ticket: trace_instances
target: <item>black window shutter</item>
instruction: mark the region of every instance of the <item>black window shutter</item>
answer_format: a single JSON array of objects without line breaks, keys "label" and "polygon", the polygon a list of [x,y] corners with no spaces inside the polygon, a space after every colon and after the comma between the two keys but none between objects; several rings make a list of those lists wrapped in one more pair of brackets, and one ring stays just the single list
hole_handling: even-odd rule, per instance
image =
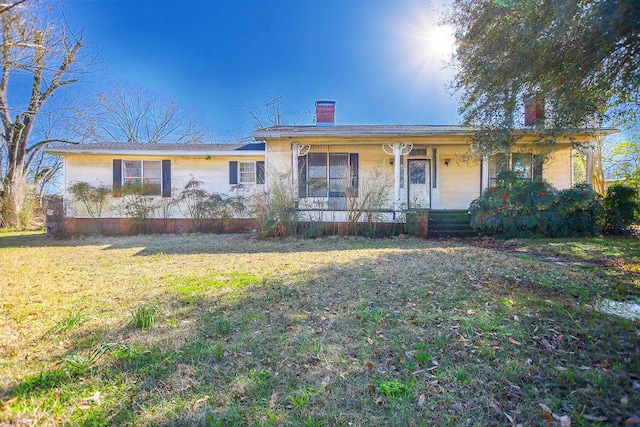
[{"label": "black window shutter", "polygon": [[534,181],[541,181],[543,177],[543,157],[540,155],[534,155],[533,158],[534,165],[533,166],[533,177]]},{"label": "black window shutter", "polygon": [[171,185],[171,160],[162,160],[162,197],[171,197],[172,190]]},{"label": "black window shutter", "polygon": [[113,197],[120,197],[122,194],[122,159],[113,159],[113,184],[112,193]]},{"label": "black window shutter", "polygon": [[358,197],[358,187],[359,183],[358,179],[359,169],[359,153],[350,153],[349,157],[350,161],[350,185],[355,191],[355,196]]},{"label": "black window shutter", "polygon": [[298,156],[298,185],[299,189],[298,194],[299,198],[307,198],[307,155],[303,156]]},{"label": "black window shutter", "polygon": [[229,184],[238,184],[238,162],[236,161],[230,161],[229,164]]},{"label": "black window shutter", "polygon": [[265,162],[263,161],[256,161],[256,184],[264,184],[265,182]]}]

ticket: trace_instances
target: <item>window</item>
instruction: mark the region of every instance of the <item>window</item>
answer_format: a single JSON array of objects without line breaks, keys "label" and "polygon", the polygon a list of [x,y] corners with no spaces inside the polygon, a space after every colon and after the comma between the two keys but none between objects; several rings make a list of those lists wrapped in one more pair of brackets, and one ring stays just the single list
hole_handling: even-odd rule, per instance
[{"label": "window", "polygon": [[327,193],[327,155],[324,153],[310,153],[308,156],[308,170],[307,174],[308,180],[307,179],[308,189],[308,197],[326,197]]},{"label": "window", "polygon": [[542,160],[540,156],[529,153],[515,153],[511,154],[499,153],[494,155],[490,156],[489,163],[489,169],[490,187],[496,186],[498,175],[503,172],[511,171],[517,174],[519,178],[531,180],[534,179],[542,179]]},{"label": "window", "polygon": [[239,162],[239,183],[243,184],[244,183],[255,183],[256,179],[256,175],[255,164],[254,162]]},{"label": "window", "polygon": [[348,154],[329,154],[329,163],[330,167],[329,172],[329,197],[346,197],[346,192],[349,186],[350,171],[349,168],[349,159]]},{"label": "window", "polygon": [[151,161],[131,160],[113,159],[113,197],[120,197],[124,194],[137,194],[153,196],[171,197],[172,190],[171,185],[171,160]]},{"label": "window", "polygon": [[299,197],[346,197],[348,189],[354,189],[357,196],[358,180],[358,153],[309,153],[308,155],[299,157],[298,161],[299,181]]},{"label": "window", "polygon": [[246,162],[230,161],[229,164],[229,185],[244,184],[265,184],[265,161]]},{"label": "window", "polygon": [[426,184],[426,163],[421,161],[409,161],[409,184]]},{"label": "window", "polygon": [[162,195],[162,161],[139,161],[123,160],[122,176],[123,190],[124,194],[138,194],[152,196],[158,196]]}]

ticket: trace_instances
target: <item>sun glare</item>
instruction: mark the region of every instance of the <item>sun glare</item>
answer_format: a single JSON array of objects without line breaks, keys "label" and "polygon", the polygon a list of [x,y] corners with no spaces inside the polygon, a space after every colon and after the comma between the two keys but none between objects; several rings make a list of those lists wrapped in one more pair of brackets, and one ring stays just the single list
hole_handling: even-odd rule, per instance
[{"label": "sun glare", "polygon": [[423,44],[422,48],[425,56],[432,56],[435,60],[449,61],[453,52],[455,39],[453,33],[453,29],[449,26],[435,24],[427,28],[423,29],[424,33],[422,37]]},{"label": "sun glare", "polygon": [[432,79],[436,77],[446,80],[449,74],[446,68],[454,52],[455,39],[452,27],[439,24],[437,12],[416,8],[411,13],[406,15],[400,20],[393,24],[398,43],[398,53],[402,64],[408,69],[407,71],[415,75],[416,80]]}]

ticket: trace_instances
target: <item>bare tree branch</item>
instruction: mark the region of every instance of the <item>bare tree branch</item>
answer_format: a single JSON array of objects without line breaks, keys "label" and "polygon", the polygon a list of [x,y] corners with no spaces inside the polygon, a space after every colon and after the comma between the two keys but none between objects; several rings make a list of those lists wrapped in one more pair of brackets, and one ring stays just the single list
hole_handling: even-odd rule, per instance
[{"label": "bare tree branch", "polygon": [[198,127],[196,118],[189,112],[179,107],[175,101],[166,99],[159,95],[150,92],[140,87],[125,84],[121,84],[108,91],[97,95],[91,109],[87,108],[79,109],[77,113],[81,123],[74,131],[82,140],[94,142],[100,141],[149,143],[202,142],[206,137],[206,132]]}]

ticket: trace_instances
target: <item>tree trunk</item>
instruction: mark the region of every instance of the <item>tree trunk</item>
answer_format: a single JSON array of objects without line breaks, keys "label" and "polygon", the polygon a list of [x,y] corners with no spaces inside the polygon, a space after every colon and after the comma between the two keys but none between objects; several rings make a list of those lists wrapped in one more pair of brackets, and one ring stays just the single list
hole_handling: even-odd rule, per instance
[{"label": "tree trunk", "polygon": [[27,188],[26,181],[21,177],[17,177],[4,183],[4,192],[2,202],[2,226],[13,229],[25,229],[30,224],[23,224],[22,221],[21,214],[25,200],[27,196]]}]

